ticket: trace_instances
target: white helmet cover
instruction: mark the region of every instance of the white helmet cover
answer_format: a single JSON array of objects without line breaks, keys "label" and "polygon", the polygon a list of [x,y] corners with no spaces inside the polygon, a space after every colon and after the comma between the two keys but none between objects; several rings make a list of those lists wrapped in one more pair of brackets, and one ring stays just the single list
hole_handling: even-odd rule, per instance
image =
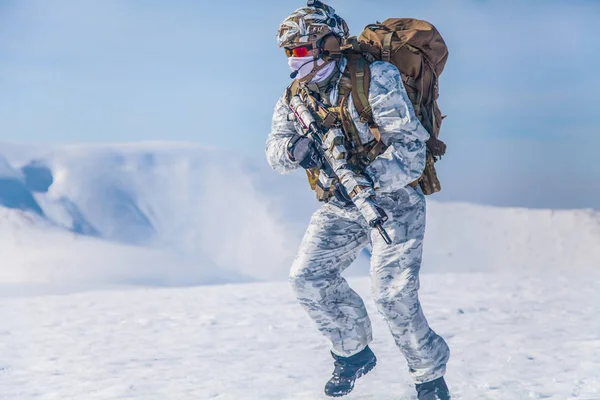
[{"label": "white helmet cover", "polygon": [[331,33],[342,39],[347,39],[349,35],[349,30],[345,21],[335,13],[335,10],[331,7],[321,3],[320,6],[311,6],[298,9],[284,20],[280,26],[277,35],[278,47],[294,47],[304,43],[308,43],[316,41],[311,35],[317,35],[317,40]]}]

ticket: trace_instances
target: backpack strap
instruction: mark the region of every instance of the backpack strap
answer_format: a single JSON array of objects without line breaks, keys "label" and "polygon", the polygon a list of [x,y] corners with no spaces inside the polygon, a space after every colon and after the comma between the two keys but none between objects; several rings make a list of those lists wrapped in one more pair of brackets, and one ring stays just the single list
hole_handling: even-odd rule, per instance
[{"label": "backpack strap", "polygon": [[366,68],[368,64],[367,61],[363,56],[359,58],[350,60],[348,66],[350,71],[350,75],[352,86],[353,98],[353,102],[361,121],[368,122],[372,117],[372,112],[370,104],[368,100],[368,86],[370,82],[370,72],[368,68]]},{"label": "backpack strap", "polygon": [[368,67],[369,63],[366,58],[362,57],[349,59],[348,65],[352,85],[353,103],[361,121],[367,123],[374,138],[379,142],[381,141],[381,133],[373,118],[372,109],[368,99],[368,95],[370,84],[370,70]]},{"label": "backpack strap", "polygon": [[299,84],[295,79],[287,88],[286,90],[285,97],[288,104],[289,104],[291,100],[294,95],[300,94],[301,90],[301,88]]},{"label": "backpack strap", "polygon": [[346,107],[348,99],[350,93],[346,93],[342,98],[340,102],[339,108],[340,120],[348,139],[353,143],[354,143],[354,147],[358,153],[364,152],[364,147],[362,146],[360,138],[355,126],[349,115],[346,115]]},{"label": "backpack strap", "polygon": [[383,41],[383,46],[381,54],[382,54],[382,61],[389,62],[390,62],[391,58],[392,42],[393,36],[395,32],[391,31],[385,35]]}]

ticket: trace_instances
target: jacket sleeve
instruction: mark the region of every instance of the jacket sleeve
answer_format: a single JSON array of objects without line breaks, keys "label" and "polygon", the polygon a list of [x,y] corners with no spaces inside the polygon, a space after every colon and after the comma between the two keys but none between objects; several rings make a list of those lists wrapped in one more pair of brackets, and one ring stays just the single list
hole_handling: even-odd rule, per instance
[{"label": "jacket sleeve", "polygon": [[394,65],[384,62],[373,62],[371,66],[371,79],[369,91],[369,101],[373,111],[374,120],[378,125],[381,132],[382,141],[389,147],[366,168],[367,174],[374,180],[376,188],[386,192],[391,192],[402,188],[419,178],[424,170],[426,158],[426,142],[429,138],[429,134],[417,118],[402,82],[400,73]]},{"label": "jacket sleeve", "polygon": [[290,138],[297,133],[293,122],[288,120],[289,108],[283,95],[276,104],[272,120],[272,126],[266,142],[266,157],[271,167],[276,171],[283,174],[291,172],[298,168],[299,163],[290,159],[287,153],[287,144]]}]

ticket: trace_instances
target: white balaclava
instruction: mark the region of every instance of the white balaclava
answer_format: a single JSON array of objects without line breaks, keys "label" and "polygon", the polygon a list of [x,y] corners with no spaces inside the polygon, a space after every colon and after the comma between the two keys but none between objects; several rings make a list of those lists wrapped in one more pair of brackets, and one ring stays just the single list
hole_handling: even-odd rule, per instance
[{"label": "white balaclava", "polygon": [[[300,81],[312,73],[315,66],[315,61],[313,56],[299,57],[288,57],[288,64],[293,72],[298,71],[298,72],[295,78]],[[331,61],[325,65],[325,61],[320,58],[316,60],[316,64],[319,68],[319,69],[314,76],[308,83],[319,83],[329,77],[335,68],[335,61]]]}]

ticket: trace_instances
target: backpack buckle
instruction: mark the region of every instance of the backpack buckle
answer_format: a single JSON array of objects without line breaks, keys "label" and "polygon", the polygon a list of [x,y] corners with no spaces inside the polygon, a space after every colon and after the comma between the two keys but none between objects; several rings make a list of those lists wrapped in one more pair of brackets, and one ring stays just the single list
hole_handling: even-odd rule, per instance
[{"label": "backpack buckle", "polygon": [[368,106],[364,108],[362,112],[359,116],[359,118],[360,122],[364,123],[368,123],[371,122],[372,114],[372,108],[370,104]]}]

